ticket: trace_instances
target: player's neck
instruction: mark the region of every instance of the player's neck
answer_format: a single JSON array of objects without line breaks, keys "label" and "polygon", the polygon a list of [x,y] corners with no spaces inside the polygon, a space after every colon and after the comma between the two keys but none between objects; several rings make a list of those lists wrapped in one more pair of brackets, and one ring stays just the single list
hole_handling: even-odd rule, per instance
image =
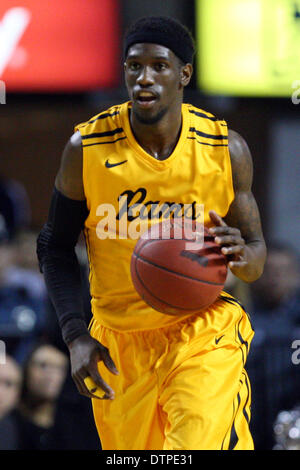
[{"label": "player's neck", "polygon": [[179,138],[182,125],[181,104],[180,107],[176,112],[167,112],[156,124],[147,124],[140,122],[133,112],[130,114],[130,122],[132,131],[138,143],[145,151],[158,160],[163,160],[169,157],[175,148]]}]

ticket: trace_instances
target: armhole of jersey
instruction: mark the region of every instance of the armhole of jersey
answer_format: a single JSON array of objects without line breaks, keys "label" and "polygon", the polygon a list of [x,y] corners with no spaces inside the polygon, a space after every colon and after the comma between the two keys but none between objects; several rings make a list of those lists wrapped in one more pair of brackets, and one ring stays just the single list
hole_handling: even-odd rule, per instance
[{"label": "armhole of jersey", "polygon": [[231,158],[229,148],[228,126],[226,121],[222,120],[221,122],[220,120],[220,126],[222,127],[223,133],[225,128],[226,130],[226,134],[228,138],[228,143],[226,147],[224,147],[225,155],[227,160],[228,170],[228,182],[229,182],[232,195],[232,198],[229,205],[228,210],[235,197],[235,193],[233,181],[232,171]]},{"label": "armhole of jersey", "polygon": [[[86,166],[86,162],[85,153],[83,145],[82,146],[82,174],[83,188],[85,196],[87,202],[87,206],[90,211],[90,201],[87,195],[86,186],[86,181],[87,181],[86,177],[87,171]],[[84,123],[82,124],[81,124],[74,126],[74,133],[78,131],[80,132],[81,138],[84,134],[84,132],[82,132],[83,127],[84,129],[85,123]]]}]

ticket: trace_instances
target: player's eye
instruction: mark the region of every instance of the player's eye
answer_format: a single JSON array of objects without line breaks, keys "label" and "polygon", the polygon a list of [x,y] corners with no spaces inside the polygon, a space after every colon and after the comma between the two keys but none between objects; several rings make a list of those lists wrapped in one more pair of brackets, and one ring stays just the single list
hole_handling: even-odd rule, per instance
[{"label": "player's eye", "polygon": [[165,70],[167,68],[167,64],[162,62],[163,63],[156,63],[155,66],[155,70],[160,71]]},{"label": "player's eye", "polygon": [[140,66],[140,64],[136,62],[132,62],[128,64],[128,66],[131,71],[135,71],[139,70]]}]

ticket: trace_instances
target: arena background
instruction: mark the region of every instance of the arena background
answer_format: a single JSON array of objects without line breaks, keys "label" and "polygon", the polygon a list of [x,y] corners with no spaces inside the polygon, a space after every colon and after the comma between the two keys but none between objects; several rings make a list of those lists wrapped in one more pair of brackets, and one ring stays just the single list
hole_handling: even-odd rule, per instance
[{"label": "arena background", "polygon": [[[246,140],[252,153],[254,165],[254,178],[253,191],[260,209],[263,228],[267,242],[276,240],[292,246],[299,256],[300,223],[299,218],[299,194],[300,102],[300,0],[274,0],[269,15],[275,14],[274,30],[236,30],[235,41],[242,45],[257,41],[256,34],[260,35],[258,45],[265,49],[260,59],[262,69],[269,60],[268,70],[264,69],[263,88],[259,91],[250,84],[243,91],[238,87],[224,93],[224,63],[216,57],[232,53],[226,49],[234,44],[225,40],[225,33],[216,34],[216,20],[206,23],[205,32],[211,30],[214,37],[215,69],[209,72],[221,77],[213,92],[204,78],[208,65],[201,59],[212,52],[210,38],[205,38],[199,29],[206,5],[214,3],[215,9],[207,13],[208,20],[218,15],[219,24],[227,24],[225,4],[234,13],[237,9],[247,20],[250,9],[269,8],[269,0],[244,0],[224,2],[220,0],[184,0],[122,0],[53,0],[49,3],[45,0],[0,0],[0,39],[6,42],[6,54],[0,51],[0,77],[6,88],[5,100],[2,93],[0,113],[0,176],[4,179],[17,181],[22,184],[28,196],[30,209],[25,228],[38,232],[45,221],[54,181],[63,148],[73,131],[74,124],[84,121],[109,106],[127,100],[122,71],[122,37],[127,26],[140,16],[167,15],[178,19],[188,26],[195,36],[199,53],[196,57],[194,77],[185,94],[185,100],[226,120],[231,128],[240,133]],[[292,340],[300,338],[296,331],[290,341],[276,337],[266,343],[257,345],[258,352],[249,364],[249,372],[253,377],[253,425],[258,449],[270,449],[286,445],[275,443],[273,424],[280,410],[294,408],[300,400],[297,365],[292,364]],[[25,10],[18,39],[5,35],[5,15],[16,7]],[[279,387],[284,388],[288,380],[291,389],[285,402],[274,399]],[[278,364],[282,359],[288,369],[288,377]],[[299,301],[295,313],[300,324]],[[245,61],[240,57],[240,69],[245,68]],[[260,19],[260,28],[267,24]],[[227,77],[231,74],[229,61]],[[265,37],[270,39],[266,47]]]}]

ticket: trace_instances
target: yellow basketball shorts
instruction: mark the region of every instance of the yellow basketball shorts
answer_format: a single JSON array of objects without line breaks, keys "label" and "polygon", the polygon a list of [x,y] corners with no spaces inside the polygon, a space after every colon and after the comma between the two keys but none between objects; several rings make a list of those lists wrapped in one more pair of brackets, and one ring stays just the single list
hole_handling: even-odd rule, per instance
[{"label": "yellow basketball shorts", "polygon": [[244,368],[251,341],[254,334],[247,314],[237,301],[226,294],[205,312],[188,318],[170,326],[159,329],[129,332],[114,331],[103,326],[94,319],[91,326],[91,335],[109,349],[120,375],[116,376],[109,372],[100,361],[99,370],[102,377],[115,390],[115,400],[92,399],[94,417],[103,450],[253,450],[253,441],[249,430],[251,395],[249,380]]}]

